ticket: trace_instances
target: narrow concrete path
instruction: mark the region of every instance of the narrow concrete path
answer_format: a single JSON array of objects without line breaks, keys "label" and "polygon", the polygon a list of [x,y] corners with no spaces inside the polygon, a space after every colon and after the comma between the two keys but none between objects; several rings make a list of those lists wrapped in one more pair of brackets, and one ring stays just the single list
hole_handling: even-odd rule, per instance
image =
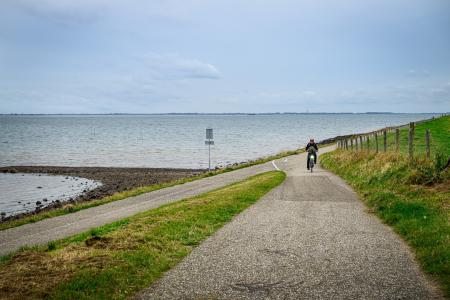
[{"label": "narrow concrete path", "polygon": [[221,229],[197,248],[178,265],[150,287],[138,295],[136,299],[434,299],[439,295],[421,273],[409,249],[400,238],[374,216],[368,213],[353,191],[341,179],[319,168],[312,174],[305,171],[305,155],[300,155],[275,164],[289,174],[286,181]]},{"label": "narrow concrete path", "polygon": [[[34,223],[28,224],[18,227],[0,231],[0,256],[7,254],[24,246],[38,245],[86,231],[92,228],[107,224],[138,213],[144,211],[158,207],[165,204],[204,193],[244,179],[257,174],[268,171],[273,170],[283,159],[278,161],[261,164],[218,175],[171,187],[99,206],[87,209],[74,213],[62,216],[47,219]],[[322,152],[331,151],[334,147],[321,148]]]}]

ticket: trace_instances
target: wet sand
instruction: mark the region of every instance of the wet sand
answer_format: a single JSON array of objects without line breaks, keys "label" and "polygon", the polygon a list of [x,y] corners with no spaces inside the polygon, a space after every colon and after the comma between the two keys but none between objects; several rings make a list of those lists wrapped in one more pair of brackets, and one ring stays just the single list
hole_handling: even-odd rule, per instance
[{"label": "wet sand", "polygon": [[[152,185],[170,182],[179,179],[186,178],[201,174],[206,171],[199,169],[182,169],[160,168],[129,168],[107,167],[69,167],[47,166],[13,166],[9,167],[0,167],[0,173],[22,173],[45,174],[71,176],[85,178],[101,182],[102,186],[86,192],[68,202],[72,202],[88,201],[105,197],[115,193],[128,190],[139,187]],[[46,210],[63,205],[66,201],[49,206],[45,208]],[[19,218],[25,214],[20,214],[6,219]],[[31,214],[36,212],[26,213]]]},{"label": "wet sand", "polygon": [[2,192],[0,196],[0,219],[14,215],[33,212],[41,210],[56,203],[70,201],[88,191],[98,188],[101,184],[100,182],[84,178],[69,176],[27,173],[0,173],[0,189]]}]

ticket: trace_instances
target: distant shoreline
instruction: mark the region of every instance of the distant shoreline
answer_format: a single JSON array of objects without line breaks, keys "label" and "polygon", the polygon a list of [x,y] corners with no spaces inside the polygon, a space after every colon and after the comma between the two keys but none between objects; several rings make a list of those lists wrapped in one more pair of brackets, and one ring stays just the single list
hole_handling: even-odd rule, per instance
[{"label": "distant shoreline", "polygon": [[175,115],[173,116],[182,115],[190,115],[188,116],[197,115],[367,115],[388,114],[401,115],[406,114],[410,114],[414,115],[419,114],[441,114],[445,115],[450,114],[450,112],[417,112],[413,113],[407,112],[344,112],[275,112],[273,113],[69,113],[56,113],[52,114],[40,113],[33,114],[29,113],[0,113],[0,116],[117,116],[128,116],[126,115],[134,116],[157,115]]}]

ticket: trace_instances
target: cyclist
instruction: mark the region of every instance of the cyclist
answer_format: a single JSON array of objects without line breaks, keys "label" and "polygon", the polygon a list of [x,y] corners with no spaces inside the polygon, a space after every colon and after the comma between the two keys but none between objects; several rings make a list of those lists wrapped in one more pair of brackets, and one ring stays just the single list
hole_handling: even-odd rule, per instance
[{"label": "cyclist", "polygon": [[314,156],[314,162],[316,165],[317,161],[317,156],[318,146],[315,142],[313,138],[311,138],[305,149],[308,154],[307,157],[307,168],[309,171],[309,154],[313,154]]}]

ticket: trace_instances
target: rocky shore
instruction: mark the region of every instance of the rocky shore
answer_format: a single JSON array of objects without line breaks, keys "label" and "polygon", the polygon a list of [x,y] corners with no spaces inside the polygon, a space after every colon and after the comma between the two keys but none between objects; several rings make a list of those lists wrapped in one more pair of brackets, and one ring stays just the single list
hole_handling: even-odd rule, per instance
[{"label": "rocky shore", "polygon": [[[48,166],[11,166],[9,167],[0,167],[0,173],[22,173],[45,174],[69,176],[85,178],[101,182],[102,185],[92,190],[86,192],[76,198],[70,200],[69,202],[73,202],[88,201],[105,197],[115,193],[124,191],[139,187],[152,185],[170,182],[179,179],[186,178],[201,174],[206,171],[199,169],[184,169],[162,168],[129,168],[107,167],[70,167]],[[45,210],[63,205],[63,202],[57,201],[54,205],[46,206]],[[12,216],[15,218],[19,218],[25,214]]]}]

